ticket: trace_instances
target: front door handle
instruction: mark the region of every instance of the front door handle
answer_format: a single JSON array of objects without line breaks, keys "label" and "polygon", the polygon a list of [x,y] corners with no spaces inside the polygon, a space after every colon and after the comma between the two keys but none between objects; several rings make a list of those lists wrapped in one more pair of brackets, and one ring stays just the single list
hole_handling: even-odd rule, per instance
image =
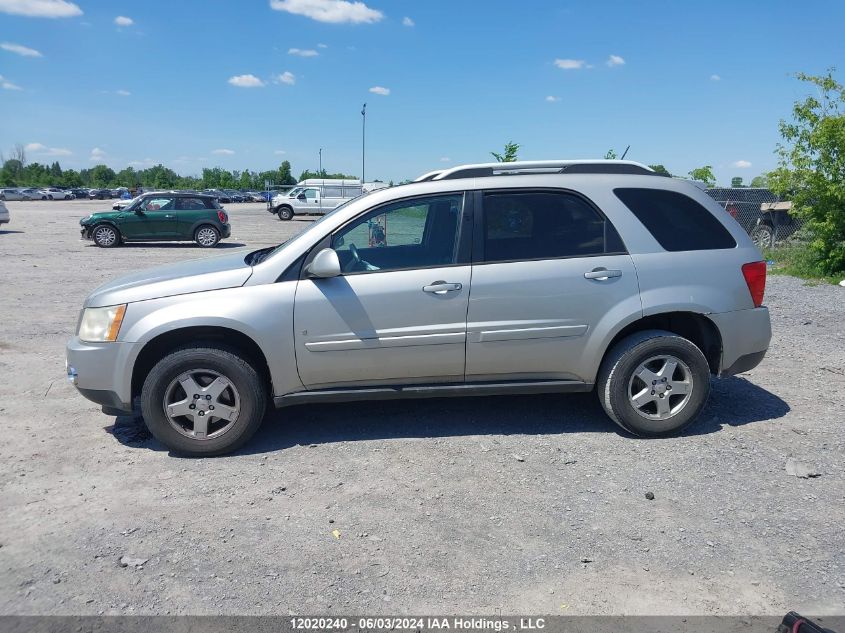
[{"label": "front door handle", "polygon": [[622,276],[622,270],[610,270],[603,268],[597,268],[583,274],[586,279],[602,281],[612,278],[617,278]]},{"label": "front door handle", "polygon": [[167,214],[163,217],[166,219],[175,219],[176,216],[175,215]]},{"label": "front door handle", "polygon": [[441,280],[439,280],[423,287],[424,292],[442,295],[451,292],[457,291],[462,289],[462,283],[452,283]]}]

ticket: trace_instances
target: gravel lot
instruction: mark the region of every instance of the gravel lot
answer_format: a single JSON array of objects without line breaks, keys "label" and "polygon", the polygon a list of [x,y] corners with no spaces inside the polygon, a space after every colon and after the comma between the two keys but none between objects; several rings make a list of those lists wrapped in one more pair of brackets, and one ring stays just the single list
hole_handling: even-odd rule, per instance
[{"label": "gravel lot", "polygon": [[[303,406],[276,412],[243,451],[233,456],[205,460],[175,458],[149,437],[136,419],[107,417],[65,382],[64,344],[72,334],[84,296],[102,281],[139,268],[214,254],[187,244],[154,244],[102,250],[79,240],[78,218],[109,203],[69,202],[8,202],[13,222],[0,230],[3,276],[0,309],[0,419],[3,431],[0,462],[0,614],[192,614],[381,613],[722,614],[845,613],[845,288],[809,285],[795,278],[771,277],[766,291],[776,337],[762,366],[740,377],[715,381],[711,401],[701,421],[680,438],[641,441],[624,435],[604,417],[593,394],[511,397]],[[305,226],[305,219],[282,224],[259,204],[228,205],[234,234],[221,248],[256,248],[280,241]],[[807,479],[789,475],[784,466],[791,456],[821,475]],[[146,561],[121,567],[121,556]]]}]

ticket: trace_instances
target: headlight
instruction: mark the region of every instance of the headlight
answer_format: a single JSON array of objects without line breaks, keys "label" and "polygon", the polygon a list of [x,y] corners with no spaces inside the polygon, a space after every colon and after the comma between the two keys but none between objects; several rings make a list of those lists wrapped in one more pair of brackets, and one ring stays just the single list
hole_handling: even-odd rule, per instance
[{"label": "headlight", "polygon": [[126,304],[115,306],[85,309],[80,324],[78,335],[81,340],[87,342],[100,342],[115,341],[119,332],[126,309]]}]

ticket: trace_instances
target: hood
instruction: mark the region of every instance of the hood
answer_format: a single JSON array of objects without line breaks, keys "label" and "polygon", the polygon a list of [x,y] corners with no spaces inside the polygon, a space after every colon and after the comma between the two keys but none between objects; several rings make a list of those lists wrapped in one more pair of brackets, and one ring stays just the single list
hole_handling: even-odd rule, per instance
[{"label": "hood", "polygon": [[231,254],[183,262],[158,267],[121,277],[100,286],[91,293],[84,303],[84,307],[101,307],[178,295],[222,289],[242,286],[252,274],[252,267],[244,262],[246,251]]},{"label": "hood", "polygon": [[80,219],[80,224],[86,224],[92,221],[99,219],[110,217],[114,217],[115,210],[108,210],[106,211],[102,211],[94,212]]}]

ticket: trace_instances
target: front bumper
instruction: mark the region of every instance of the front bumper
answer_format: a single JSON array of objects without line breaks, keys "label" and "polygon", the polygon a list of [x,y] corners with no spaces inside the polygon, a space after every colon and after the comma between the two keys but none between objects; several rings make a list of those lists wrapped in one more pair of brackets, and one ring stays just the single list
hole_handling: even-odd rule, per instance
[{"label": "front bumper", "polygon": [[66,362],[68,379],[85,398],[108,409],[110,413],[132,413],[131,374],[127,375],[126,368],[132,365],[127,362],[131,344],[117,342],[101,343],[89,343],[81,341],[77,336],[68,342],[66,349]]},{"label": "front bumper", "polygon": [[722,339],[722,356],[719,375],[727,376],[751,370],[763,360],[772,337],[769,312],[766,307],[708,315],[718,328]]},{"label": "front bumper", "polygon": [[91,227],[85,226],[81,227],[81,232],[80,239],[85,240],[92,240]]}]

